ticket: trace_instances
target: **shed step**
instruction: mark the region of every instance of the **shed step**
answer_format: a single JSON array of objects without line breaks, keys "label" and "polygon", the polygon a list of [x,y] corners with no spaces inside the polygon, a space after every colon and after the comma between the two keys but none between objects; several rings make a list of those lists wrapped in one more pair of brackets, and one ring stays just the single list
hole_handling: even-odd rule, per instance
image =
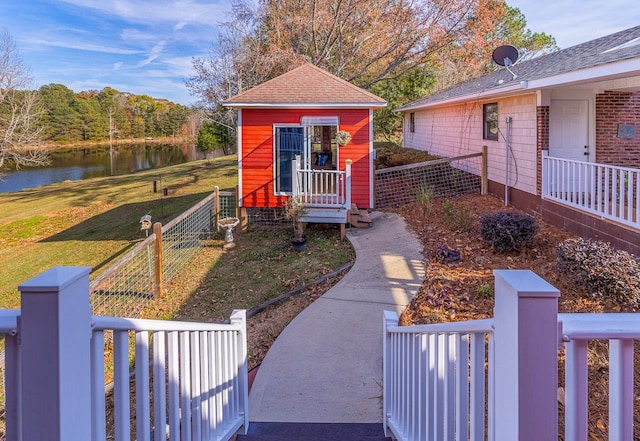
[{"label": "shed step", "polygon": [[365,228],[369,226],[372,221],[370,215],[366,209],[358,209],[357,204],[352,204],[350,213],[349,222],[351,225],[357,228]]}]

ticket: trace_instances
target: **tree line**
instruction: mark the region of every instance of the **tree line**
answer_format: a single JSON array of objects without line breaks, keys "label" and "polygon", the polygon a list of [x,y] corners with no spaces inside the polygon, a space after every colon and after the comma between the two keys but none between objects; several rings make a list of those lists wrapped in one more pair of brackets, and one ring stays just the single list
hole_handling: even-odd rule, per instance
[{"label": "tree line", "polygon": [[551,35],[529,31],[521,10],[509,6],[504,0],[414,0],[408,1],[362,0],[233,0],[231,11],[209,56],[193,59],[194,74],[186,83],[193,95],[198,96],[207,107],[209,117],[222,129],[235,127],[236,112],[221,105],[224,100],[287,71],[305,62],[310,62],[387,100],[389,107],[375,111],[374,126],[376,134],[391,138],[399,131],[400,118],[391,111],[397,107],[495,68],[491,63],[492,49],[503,44],[512,44],[528,57],[558,49],[555,40]]},{"label": "tree line", "polygon": [[188,135],[189,131],[188,120],[190,116],[190,109],[184,105],[176,104],[165,99],[156,99],[146,95],[137,95],[107,87],[101,90],[92,90],[76,93],[62,84],[49,84],[39,88],[38,92],[41,106],[41,116],[40,121],[42,128],[41,139],[46,142],[63,143],[71,143],[85,141],[102,141],[110,139],[121,139]]}]

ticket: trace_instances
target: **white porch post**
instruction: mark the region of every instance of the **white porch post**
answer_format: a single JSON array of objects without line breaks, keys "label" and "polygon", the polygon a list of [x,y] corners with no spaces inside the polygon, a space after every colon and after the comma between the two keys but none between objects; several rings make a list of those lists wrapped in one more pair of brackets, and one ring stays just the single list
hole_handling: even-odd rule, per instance
[{"label": "white porch post", "polygon": [[292,165],[291,179],[292,183],[292,197],[297,197],[299,188],[298,187],[298,173],[300,161],[301,159],[299,155],[296,155],[294,161],[293,159],[291,163]]},{"label": "white porch post", "polygon": [[20,334],[22,350],[22,434],[24,440],[86,441],[91,439],[91,395],[90,372],[91,307],[89,301],[89,267],[55,267],[18,286],[21,293],[21,311]]},{"label": "white porch post", "polygon": [[548,161],[546,158],[548,158],[549,154],[548,150],[543,150],[541,156],[541,193],[542,191],[541,197],[544,198],[548,195],[549,188],[548,187],[548,180],[549,176]]},{"label": "white porch post", "polygon": [[345,186],[345,205],[347,210],[351,210],[351,195],[352,173],[351,169],[352,167],[352,160],[348,158],[345,162],[345,177],[346,181]]},{"label": "white porch post", "polygon": [[384,311],[383,314],[383,427],[385,436],[388,436],[388,420],[390,416],[390,409],[391,405],[390,390],[392,378],[391,373],[391,364],[395,362],[392,358],[391,349],[391,337],[388,331],[390,327],[398,326],[399,320],[397,313],[394,311]]},{"label": "white porch post", "polygon": [[248,378],[247,351],[247,323],[246,310],[233,310],[230,319],[230,323],[241,327],[241,331],[238,336],[237,341],[238,355],[238,381],[240,402],[239,405],[239,412],[242,414],[244,421],[242,433],[247,434],[249,427],[249,399],[248,395],[249,391]]},{"label": "white porch post", "polygon": [[558,367],[557,357],[558,343],[557,308],[559,291],[530,270],[495,270],[495,332],[495,440],[500,441],[558,441],[557,371]]}]

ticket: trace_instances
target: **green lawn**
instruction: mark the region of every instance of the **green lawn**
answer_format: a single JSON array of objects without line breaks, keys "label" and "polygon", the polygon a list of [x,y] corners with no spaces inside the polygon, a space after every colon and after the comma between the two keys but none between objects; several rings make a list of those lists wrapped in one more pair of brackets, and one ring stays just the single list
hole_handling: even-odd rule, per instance
[{"label": "green lawn", "polygon": [[[221,189],[233,189],[237,183],[237,156],[229,156],[211,160],[205,160],[121,176],[66,182],[0,195],[0,307],[13,308],[20,306],[17,285],[54,266],[89,266],[96,273],[145,237],[140,228],[140,218],[149,212],[154,222],[165,223],[211,193],[216,185]],[[153,192],[154,179],[159,188],[168,188],[168,195],[164,196],[162,191]]]}]

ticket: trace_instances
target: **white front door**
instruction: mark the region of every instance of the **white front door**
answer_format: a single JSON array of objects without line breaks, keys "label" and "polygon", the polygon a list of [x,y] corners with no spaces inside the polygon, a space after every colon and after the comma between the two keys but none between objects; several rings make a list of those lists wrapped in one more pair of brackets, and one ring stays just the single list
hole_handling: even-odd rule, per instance
[{"label": "white front door", "polygon": [[587,100],[552,100],[550,108],[549,149],[549,155],[555,157],[580,161],[590,162],[589,136],[589,106]]},{"label": "white front door", "polygon": [[[590,162],[591,153],[589,143],[589,102],[585,100],[551,100],[549,120],[549,156],[559,158],[583,162]],[[569,196],[573,199],[580,200],[590,194],[593,180],[591,176],[592,170],[587,165],[577,165],[569,163],[559,163],[556,168],[547,179],[550,191],[558,197],[564,198]]]}]

